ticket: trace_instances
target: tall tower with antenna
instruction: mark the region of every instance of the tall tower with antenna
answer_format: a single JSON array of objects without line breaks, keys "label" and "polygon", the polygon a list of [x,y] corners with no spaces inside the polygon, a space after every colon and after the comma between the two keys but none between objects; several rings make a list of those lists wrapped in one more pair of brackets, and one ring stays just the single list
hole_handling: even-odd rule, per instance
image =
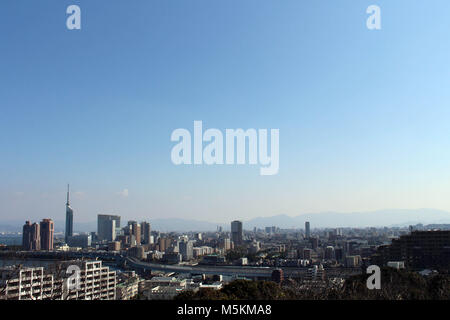
[{"label": "tall tower with antenna", "polygon": [[70,190],[70,186],[68,184],[67,190],[67,194],[66,211],[66,215],[65,234],[65,242],[68,243],[69,237],[73,236],[73,210],[70,206],[69,197]]}]

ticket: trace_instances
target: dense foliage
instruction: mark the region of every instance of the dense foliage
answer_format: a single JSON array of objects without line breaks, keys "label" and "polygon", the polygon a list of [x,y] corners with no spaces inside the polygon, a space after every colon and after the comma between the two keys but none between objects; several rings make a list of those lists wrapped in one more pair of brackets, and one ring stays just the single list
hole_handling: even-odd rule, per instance
[{"label": "dense foliage", "polygon": [[283,291],[276,283],[267,281],[258,281],[236,280],[226,285],[220,290],[206,289],[202,289],[195,293],[192,291],[187,291],[180,294],[174,299],[181,300],[274,300],[283,299]]},{"label": "dense foliage", "polygon": [[381,274],[381,290],[371,290],[367,289],[366,283],[368,275],[360,275],[351,277],[345,281],[344,285],[339,288],[328,286],[316,290],[303,286],[299,283],[294,281],[287,282],[281,286],[273,282],[267,281],[256,281],[236,280],[224,286],[221,290],[203,289],[196,292],[191,291],[187,291],[180,294],[174,299],[181,300],[290,300],[294,299],[305,300],[364,300],[368,299],[373,300],[450,300],[450,275],[446,274],[436,275],[429,277],[424,277],[416,273],[403,270],[397,270],[390,268],[383,268]]}]

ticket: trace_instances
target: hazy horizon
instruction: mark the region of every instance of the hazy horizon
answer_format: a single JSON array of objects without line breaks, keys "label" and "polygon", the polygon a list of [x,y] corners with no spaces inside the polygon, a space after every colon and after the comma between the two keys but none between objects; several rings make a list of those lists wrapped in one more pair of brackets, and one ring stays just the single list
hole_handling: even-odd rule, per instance
[{"label": "hazy horizon", "polygon": [[[261,228],[269,226],[276,226],[284,228],[303,228],[306,221],[312,222],[312,227],[324,228],[347,227],[388,227],[398,225],[405,225],[421,223],[426,224],[450,224],[450,212],[428,208],[421,208],[419,209],[389,209],[360,212],[340,212],[332,211],[312,213],[302,213],[292,216],[281,213],[268,216],[260,216],[247,219],[241,219],[230,217],[227,221],[211,220],[200,220],[187,217],[172,217],[156,218],[148,216],[140,218],[125,216],[121,216],[121,223],[123,227],[129,220],[146,221],[154,225],[159,226],[162,222],[164,231],[176,231],[179,227],[183,228],[184,223],[191,223],[188,225],[195,229],[197,222],[201,231],[208,227],[211,231],[215,230],[217,226],[224,226],[228,228],[231,222],[236,219],[243,221],[245,226],[251,229],[255,226]],[[97,214],[90,220],[80,221],[76,219],[76,213],[75,211],[74,220],[75,229],[80,226],[85,227],[89,225],[93,226],[97,224]],[[25,221],[18,219],[5,219],[0,221],[0,225],[21,225]],[[60,216],[56,218],[50,217],[44,217],[53,219],[57,225],[57,229],[64,228],[64,217]],[[171,226],[175,222],[179,223],[174,230],[170,230]],[[36,220],[36,222],[40,221],[44,216]],[[102,214],[119,214],[118,213],[104,213]]]}]

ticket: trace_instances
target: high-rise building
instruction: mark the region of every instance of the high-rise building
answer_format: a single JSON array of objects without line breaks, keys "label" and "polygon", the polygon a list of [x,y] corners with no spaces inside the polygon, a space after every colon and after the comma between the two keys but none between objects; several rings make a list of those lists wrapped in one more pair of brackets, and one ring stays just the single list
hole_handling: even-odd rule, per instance
[{"label": "high-rise building", "polygon": [[46,250],[50,251],[53,250],[53,246],[54,226],[54,222],[50,219],[43,219],[40,223],[40,234],[41,250]]},{"label": "high-rise building", "polygon": [[31,224],[31,222],[30,221],[26,221],[25,225],[23,227],[23,237],[22,242],[23,250],[29,251],[32,250],[40,250],[41,246],[40,245],[40,225],[36,223]]},{"label": "high-rise building", "polygon": [[310,238],[311,234],[310,233],[310,222],[306,221],[305,224],[305,236],[306,238]]},{"label": "high-rise building", "polygon": [[193,258],[193,242],[191,241],[183,241],[179,243],[179,253],[182,255],[183,259],[183,260],[188,261]]},{"label": "high-rise building", "polygon": [[41,241],[40,228],[40,224],[37,223],[33,223],[31,227],[31,245],[30,250],[41,250]]},{"label": "high-rise building", "polygon": [[169,248],[171,243],[171,239],[169,238],[160,237],[158,241],[159,251],[164,252]]},{"label": "high-rise building", "polygon": [[73,237],[73,210],[70,206],[69,197],[69,184],[68,186],[67,193],[66,212],[65,232],[65,241],[67,244],[69,237]]},{"label": "high-rise building", "polygon": [[142,232],[141,225],[135,221],[128,221],[127,226],[124,230],[124,234],[130,236],[130,245],[133,246],[137,246],[141,244],[141,234]]},{"label": "high-rise building", "polygon": [[22,238],[22,244],[23,250],[29,251],[30,250],[31,242],[31,222],[27,220],[23,227]]},{"label": "high-rise building", "polygon": [[237,220],[231,222],[231,238],[235,245],[242,245],[243,243],[243,225],[241,221],[237,221]]},{"label": "high-rise building", "polygon": [[107,215],[99,214],[98,217],[98,227],[97,234],[98,240],[102,241],[106,240],[107,241],[114,241],[116,237],[116,228],[120,228],[120,216],[114,215]]},{"label": "high-rise building", "polygon": [[141,225],[142,239],[144,244],[150,244],[151,228],[151,227],[150,223],[146,222],[142,222]]},{"label": "high-rise building", "polygon": [[138,223],[136,222],[132,224],[132,236],[134,236],[136,244],[135,242],[136,247],[137,246],[141,245],[141,225]]}]

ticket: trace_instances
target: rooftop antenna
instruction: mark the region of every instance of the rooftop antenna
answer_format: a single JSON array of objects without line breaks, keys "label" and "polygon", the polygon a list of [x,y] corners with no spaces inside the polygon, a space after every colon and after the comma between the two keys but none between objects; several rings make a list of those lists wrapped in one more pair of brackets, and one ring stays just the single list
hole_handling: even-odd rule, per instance
[{"label": "rooftop antenna", "polygon": [[69,190],[70,186],[68,183],[67,192],[67,201],[66,205],[69,206]]}]

